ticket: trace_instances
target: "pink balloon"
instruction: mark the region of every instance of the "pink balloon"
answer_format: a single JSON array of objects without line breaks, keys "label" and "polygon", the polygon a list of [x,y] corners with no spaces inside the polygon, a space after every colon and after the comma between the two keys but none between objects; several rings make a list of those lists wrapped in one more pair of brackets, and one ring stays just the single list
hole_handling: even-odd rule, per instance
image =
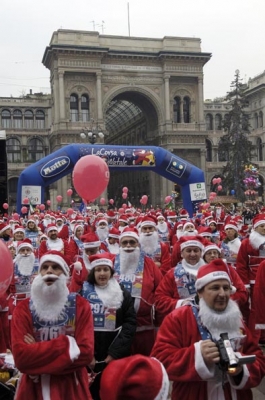
[{"label": "pink balloon", "polygon": [[141,199],[143,201],[141,203],[144,205],[146,205],[148,201],[148,196],[147,195],[143,195]]},{"label": "pink balloon", "polygon": [[125,192],[122,193],[122,198],[125,199],[127,198],[127,193]]},{"label": "pink balloon", "polygon": [[109,169],[107,163],[103,159],[98,156],[94,155],[88,155],[82,157],[75,165],[73,172],[73,181],[75,189],[80,196],[81,197],[87,200],[90,199],[94,199],[101,195],[106,188],[109,182]]},{"label": "pink balloon", "polygon": [[103,205],[105,205],[105,201],[106,203],[105,198],[101,198],[100,200],[100,204]]},{"label": "pink balloon", "polygon": [[21,208],[21,213],[23,214],[27,214],[28,210],[28,208],[24,206]]},{"label": "pink balloon", "polygon": [[68,208],[67,211],[67,215],[70,215],[74,212],[72,208]]},{"label": "pink balloon", "polygon": [[8,203],[3,203],[3,207],[4,209],[8,209],[9,207]]},{"label": "pink balloon", "polygon": [[46,203],[49,207],[51,205],[51,201],[49,200],[47,200]]},{"label": "pink balloon", "polygon": [[123,187],[122,191],[125,193],[128,193],[128,188],[127,187]]},{"label": "pink balloon", "polygon": [[0,296],[6,295],[5,294],[10,284],[13,274],[13,262],[11,254],[8,248],[3,242],[4,241],[0,241]]},{"label": "pink balloon", "polygon": [[123,214],[124,212],[124,208],[119,208],[118,212],[120,213],[118,214]]},{"label": "pink balloon", "polygon": [[218,188],[217,186],[218,191],[221,191],[222,189],[222,185],[218,185]]},{"label": "pink balloon", "polygon": [[164,200],[165,205],[166,204],[170,203],[171,199],[172,199],[171,196],[166,196]]},{"label": "pink balloon", "polygon": [[40,217],[43,218],[44,217],[44,213],[40,213]]},{"label": "pink balloon", "polygon": [[217,180],[217,178],[213,178],[212,182],[214,185],[218,183]]},{"label": "pink balloon", "polygon": [[44,209],[45,211],[45,205],[44,204],[40,204],[39,207],[39,209],[43,211]]},{"label": "pink balloon", "polygon": [[24,198],[23,200],[23,204],[29,204],[29,199],[28,198]]},{"label": "pink balloon", "polygon": [[109,202],[109,204],[113,205],[114,204],[114,200],[112,199],[110,199]]},{"label": "pink balloon", "polygon": [[73,194],[73,190],[72,189],[68,189],[67,192],[67,196],[71,196]]},{"label": "pink balloon", "polygon": [[62,201],[62,199],[63,199],[61,195],[58,195],[56,198],[56,199],[58,203]]},{"label": "pink balloon", "polygon": [[17,221],[19,221],[19,214],[18,213],[14,213],[13,215],[13,219]]},{"label": "pink balloon", "polygon": [[216,183],[220,184],[222,181],[222,179],[220,177],[216,179]]}]

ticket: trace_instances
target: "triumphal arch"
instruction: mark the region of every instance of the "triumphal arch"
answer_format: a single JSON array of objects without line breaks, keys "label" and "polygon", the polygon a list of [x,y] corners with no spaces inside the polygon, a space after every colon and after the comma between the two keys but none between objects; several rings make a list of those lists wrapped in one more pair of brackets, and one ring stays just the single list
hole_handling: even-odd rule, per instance
[{"label": "triumphal arch", "polygon": [[[50,138],[50,152],[55,151],[67,144],[84,142],[109,144],[114,145],[160,146],[200,168],[205,171],[205,144],[206,134],[204,118],[203,89],[203,68],[206,62],[210,60],[211,54],[201,52],[201,40],[197,38],[173,37],[153,38],[101,35],[97,32],[77,31],[61,29],[53,33],[49,46],[45,50],[42,62],[49,69],[52,95],[52,122]],[[128,186],[130,202],[136,204],[144,193],[150,195],[150,203],[154,205],[163,203],[163,199],[175,189],[170,181],[151,172],[117,172],[112,175],[108,191],[108,198],[118,198],[121,194],[121,187]],[[62,195],[71,184],[69,175],[56,183],[50,190]],[[80,135],[82,132],[91,136]]]}]

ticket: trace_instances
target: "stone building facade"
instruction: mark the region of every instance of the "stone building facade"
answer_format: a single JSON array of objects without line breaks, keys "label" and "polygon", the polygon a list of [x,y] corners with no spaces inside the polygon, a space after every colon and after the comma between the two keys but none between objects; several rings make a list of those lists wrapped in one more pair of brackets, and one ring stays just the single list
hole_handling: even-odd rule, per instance
[{"label": "stone building facade", "polygon": [[[50,43],[44,52],[43,63],[50,71],[51,95],[30,94],[21,98],[0,98],[0,129],[6,130],[7,136],[9,204],[14,204],[14,189],[20,172],[31,163],[69,143],[82,143],[85,139],[80,136],[81,130],[93,132],[98,142],[117,145],[148,145],[161,146],[205,171],[206,184],[208,189],[213,176],[219,173],[223,163],[219,160],[217,150],[218,142],[222,136],[221,121],[230,106],[221,99],[203,102],[203,66],[211,59],[211,54],[201,52],[201,39],[193,38],[165,37],[160,39],[100,35],[96,32],[59,30],[53,33]],[[163,199],[175,189],[173,183],[150,172],[114,172],[111,176],[108,192],[108,198],[118,198],[124,185],[130,189],[129,201],[137,205],[142,194],[150,194],[150,204],[163,204]],[[265,103],[265,73],[249,81],[246,91],[249,101],[252,128],[251,139],[258,149],[257,161],[261,175],[265,172],[263,143],[265,142],[263,123]],[[47,198],[53,199],[60,193],[66,200],[66,191],[72,184],[70,175],[47,188]],[[100,130],[104,133],[104,140],[97,135]]]}]

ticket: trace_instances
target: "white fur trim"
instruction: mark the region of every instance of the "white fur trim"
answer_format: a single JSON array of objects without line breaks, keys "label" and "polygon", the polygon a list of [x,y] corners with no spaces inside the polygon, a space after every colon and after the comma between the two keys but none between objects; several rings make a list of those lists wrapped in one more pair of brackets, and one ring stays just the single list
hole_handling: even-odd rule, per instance
[{"label": "white fur trim", "polygon": [[195,353],[195,368],[198,374],[201,378],[203,380],[209,380],[209,379],[214,377],[215,370],[215,366],[213,364],[213,366],[210,370],[208,367],[205,363],[201,353],[201,344],[202,340],[201,340],[198,342],[194,343]]},{"label": "white fur trim", "polygon": [[254,229],[260,225],[263,224],[265,224],[265,219],[264,219],[257,221],[253,226]]},{"label": "white fur trim", "polygon": [[29,243],[23,243],[18,246],[17,247],[17,253],[19,253],[19,251],[23,248],[28,248],[32,250],[33,252],[33,246]]},{"label": "white fur trim", "polygon": [[210,250],[216,250],[220,253],[219,254],[221,253],[221,249],[216,245],[214,243],[211,245],[207,245],[209,246],[204,247],[203,254],[204,255]]},{"label": "white fur trim", "polygon": [[127,231],[126,232],[122,232],[122,233],[119,238],[120,239],[120,243],[124,237],[132,237],[136,239],[138,241],[139,241],[139,237],[137,233],[133,232]]},{"label": "white fur trim", "polygon": [[156,223],[153,221],[143,221],[145,222],[141,222],[141,227],[146,226],[151,226],[156,227]]},{"label": "white fur trim", "polygon": [[160,391],[154,399],[155,400],[166,400],[168,399],[169,385],[169,380],[168,375],[163,365],[160,361],[155,358],[154,359],[160,364],[162,371],[162,382]]},{"label": "white fur trim", "polygon": [[74,265],[74,269],[77,271],[83,270],[82,269],[82,265],[80,261],[76,261],[73,265]]},{"label": "white fur trim", "polygon": [[201,289],[208,284],[216,280],[223,279],[227,279],[231,286],[231,281],[229,275],[224,271],[214,271],[206,275],[201,278],[198,278],[195,283],[195,286],[196,290],[200,290]]},{"label": "white fur trim", "polygon": [[202,251],[204,247],[202,243],[198,241],[194,240],[188,240],[183,243],[182,242],[180,246],[181,250],[182,250],[187,247],[191,246],[195,246],[200,248]]},{"label": "white fur trim", "polygon": [[79,359],[78,358],[80,354],[80,350],[78,346],[74,337],[67,335],[66,336],[69,341],[69,355],[71,360],[73,361],[77,359]]},{"label": "white fur trim", "polygon": [[45,374],[41,375],[41,388],[43,400],[51,400],[50,393],[50,375],[48,374]]},{"label": "white fur trim", "polygon": [[46,228],[46,232],[48,233],[52,230],[56,230],[58,233],[58,228],[55,224],[55,226],[52,226],[48,228]]},{"label": "white fur trim", "polygon": [[255,329],[259,330],[260,329],[265,329],[265,324],[255,324]]},{"label": "white fur trim", "polygon": [[232,224],[228,224],[230,223],[226,224],[224,227],[224,230],[229,229],[229,228],[233,229],[238,232],[238,227]]},{"label": "white fur trim", "polygon": [[101,258],[92,262],[91,263],[91,269],[92,269],[100,265],[106,265],[110,267],[111,268],[113,268],[113,262],[109,259],[105,258]]},{"label": "white fur trim", "polygon": [[84,249],[91,248],[99,247],[101,243],[100,241],[97,241],[93,242],[85,242],[84,245]]},{"label": "white fur trim", "polygon": [[49,261],[59,264],[66,276],[69,276],[69,268],[65,261],[64,261],[63,257],[58,256],[53,254],[45,254],[40,258],[39,267],[39,272],[41,269],[42,264],[48,261]]}]

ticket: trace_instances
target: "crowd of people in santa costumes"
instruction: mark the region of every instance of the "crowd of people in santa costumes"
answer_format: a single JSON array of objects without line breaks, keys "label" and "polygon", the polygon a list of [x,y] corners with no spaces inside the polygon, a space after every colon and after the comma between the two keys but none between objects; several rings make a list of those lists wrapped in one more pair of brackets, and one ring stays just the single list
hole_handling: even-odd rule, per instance
[{"label": "crowd of people in santa costumes", "polygon": [[[24,335],[27,339],[21,352],[12,350],[17,340],[18,330],[13,334],[19,314],[25,317],[27,329],[32,324],[31,328],[35,333],[35,322],[42,335],[39,345],[42,350],[53,341],[52,332],[57,332],[54,338],[59,350],[61,336],[67,336],[68,326],[64,330],[58,329],[59,323],[52,315],[52,321],[48,321],[51,304],[45,297],[51,291],[57,318],[66,317],[73,313],[72,301],[88,306],[94,346],[89,360],[83,365],[82,345],[80,349],[80,362],[73,363],[73,370],[66,366],[67,374],[75,374],[75,364],[80,374],[81,383],[84,376],[84,365],[91,382],[91,392],[94,399],[100,399],[103,373],[108,370],[107,366],[133,355],[139,355],[149,358],[151,353],[162,362],[171,380],[176,381],[176,374],[172,374],[170,365],[156,350],[165,326],[170,318],[172,324],[176,315],[181,317],[193,315],[193,308],[199,297],[198,277],[205,265],[210,265],[218,275],[218,266],[222,265],[221,270],[229,284],[229,298],[232,304],[236,303],[242,313],[244,322],[243,328],[256,346],[264,344],[265,320],[260,302],[263,298],[265,275],[262,267],[265,260],[265,210],[254,216],[247,230],[239,213],[226,213],[224,207],[218,207],[214,210],[190,216],[185,209],[179,211],[171,210],[151,209],[144,211],[129,207],[122,212],[113,209],[106,212],[86,210],[82,213],[72,209],[72,214],[48,211],[42,215],[36,213],[10,224],[8,218],[0,220],[0,239],[14,254],[14,272],[11,284],[4,297],[0,299],[0,315],[9,334],[0,334],[1,348],[11,348],[18,363],[18,368],[28,376],[35,375],[42,381],[42,375],[50,374],[50,394],[56,385],[55,372],[36,364],[36,375],[32,371],[35,360],[32,353],[32,364],[23,365],[23,357],[26,352],[26,345],[31,346],[33,352],[38,348],[34,334]],[[59,275],[63,281],[64,304],[53,294],[60,278],[42,279],[44,306],[42,311],[33,285],[45,276],[41,266],[47,267],[47,263],[62,270]],[[195,391],[208,372],[202,371],[193,382]],[[195,335],[199,332],[195,318],[188,333],[195,341]],[[255,352],[260,363],[259,378],[265,374],[257,346]],[[58,393],[62,393],[60,374],[65,375],[58,366]],[[21,385],[30,388],[34,381],[22,378]],[[69,355],[72,350],[73,331],[68,339]],[[255,386],[259,379],[247,381],[246,388]],[[224,332],[228,331],[225,318],[220,320]],[[183,351],[180,361],[185,367],[187,358]],[[49,358],[47,349],[47,367],[56,365]],[[37,313],[31,311],[34,301],[39,307]],[[176,398],[176,388],[182,385],[174,384],[172,399]],[[46,321],[41,329],[38,323],[43,316]],[[221,304],[226,296],[222,293],[217,296]],[[46,391],[46,382],[35,390]],[[45,258],[49,254],[55,255],[52,261]],[[189,325],[184,322],[180,325],[189,329]],[[6,319],[7,315],[12,322],[11,327]],[[183,380],[188,376],[183,368]],[[207,394],[209,399],[220,398]],[[225,390],[224,399],[230,399]],[[47,275],[57,275],[52,270]],[[182,399],[193,399],[191,395]],[[50,399],[60,398],[56,395]],[[46,329],[49,336],[45,336]]]}]

